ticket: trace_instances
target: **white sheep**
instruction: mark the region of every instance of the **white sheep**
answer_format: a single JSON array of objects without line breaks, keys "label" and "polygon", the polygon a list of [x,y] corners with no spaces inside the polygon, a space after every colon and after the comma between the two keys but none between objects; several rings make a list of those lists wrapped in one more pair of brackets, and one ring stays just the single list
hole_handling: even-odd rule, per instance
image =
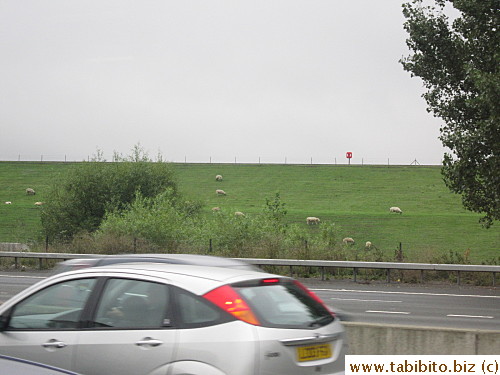
[{"label": "white sheep", "polygon": [[41,202],[35,202],[34,205],[37,206],[41,206],[45,203]]},{"label": "white sheep", "polygon": [[372,242],[371,241],[367,241],[365,245],[366,250],[367,249],[371,249],[372,245]]},{"label": "white sheep", "polygon": [[306,219],[306,223],[309,225],[315,224],[319,224],[320,223],[320,219],[316,217],[307,217]]},{"label": "white sheep", "polygon": [[220,207],[213,207],[212,210],[214,212],[219,212],[221,210]]},{"label": "white sheep", "polygon": [[36,194],[35,190],[31,188],[27,188],[26,190],[26,194],[29,195],[34,195]]},{"label": "white sheep", "polygon": [[10,201],[6,201],[5,203],[6,205],[10,205],[13,203]]},{"label": "white sheep", "polygon": [[224,190],[218,189],[216,191],[217,196],[218,195],[226,195],[226,192]]},{"label": "white sheep", "polygon": [[217,180],[215,181],[222,181],[223,179],[222,175],[216,175],[215,179]]},{"label": "white sheep", "polygon": [[238,211],[234,213],[235,216],[240,217],[245,217],[245,214],[241,212]]},{"label": "white sheep", "polygon": [[343,243],[346,244],[347,244],[351,245],[355,243],[354,239],[350,237],[347,237],[343,239]]},{"label": "white sheep", "polygon": [[401,214],[403,213],[401,209],[398,207],[390,207],[390,211],[392,214],[392,212]]}]

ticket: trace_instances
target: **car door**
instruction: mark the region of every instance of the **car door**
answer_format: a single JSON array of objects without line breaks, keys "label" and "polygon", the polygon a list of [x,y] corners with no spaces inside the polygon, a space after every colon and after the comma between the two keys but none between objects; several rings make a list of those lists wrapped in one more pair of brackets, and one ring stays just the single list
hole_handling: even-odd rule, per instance
[{"label": "car door", "polygon": [[89,375],[115,374],[129,375],[154,374],[158,373],[165,374],[172,359],[176,341],[176,332],[171,323],[171,299],[169,286],[164,284],[151,281],[118,277],[109,278],[106,282],[99,301],[87,328],[81,331],[78,341],[78,348],[75,354],[75,371]]},{"label": "car door", "polygon": [[96,278],[84,278],[60,282],[35,292],[12,307],[6,316],[2,316],[8,323],[0,335],[0,350],[2,354],[47,364],[71,370],[73,356],[80,326],[80,318],[83,313],[85,305],[91,294],[96,283]]}]

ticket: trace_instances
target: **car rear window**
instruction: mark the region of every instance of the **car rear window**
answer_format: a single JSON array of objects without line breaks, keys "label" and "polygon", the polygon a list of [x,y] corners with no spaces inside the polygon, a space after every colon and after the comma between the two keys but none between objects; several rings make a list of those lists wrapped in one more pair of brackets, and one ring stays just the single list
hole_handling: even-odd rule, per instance
[{"label": "car rear window", "polygon": [[263,326],[280,328],[315,328],[329,324],[335,319],[331,313],[322,303],[318,301],[309,294],[306,289],[291,281],[282,281],[277,283],[264,285],[257,285],[233,286],[250,305],[252,309],[258,316],[260,321]]}]

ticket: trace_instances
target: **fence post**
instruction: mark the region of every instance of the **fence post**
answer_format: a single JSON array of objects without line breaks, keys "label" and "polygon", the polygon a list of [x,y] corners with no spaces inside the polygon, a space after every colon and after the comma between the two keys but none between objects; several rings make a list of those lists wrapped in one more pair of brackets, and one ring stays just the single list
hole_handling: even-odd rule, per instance
[{"label": "fence post", "polygon": [[396,261],[399,262],[403,262],[403,255],[402,244],[400,241],[399,246],[399,248],[397,249],[395,253]]}]

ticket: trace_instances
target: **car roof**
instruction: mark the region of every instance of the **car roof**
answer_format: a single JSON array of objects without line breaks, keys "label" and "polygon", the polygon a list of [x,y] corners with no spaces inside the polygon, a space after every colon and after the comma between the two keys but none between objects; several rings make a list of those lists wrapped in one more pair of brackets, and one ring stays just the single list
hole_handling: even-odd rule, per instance
[{"label": "car roof", "polygon": [[116,263],[133,262],[155,262],[155,261],[163,263],[199,265],[206,266],[226,267],[252,269],[258,271],[259,268],[249,263],[239,260],[228,258],[207,255],[191,254],[162,254],[155,253],[151,254],[128,254],[106,255],[100,255],[90,258],[73,259],[62,262],[62,265],[80,265],[95,266],[112,264]]}]

